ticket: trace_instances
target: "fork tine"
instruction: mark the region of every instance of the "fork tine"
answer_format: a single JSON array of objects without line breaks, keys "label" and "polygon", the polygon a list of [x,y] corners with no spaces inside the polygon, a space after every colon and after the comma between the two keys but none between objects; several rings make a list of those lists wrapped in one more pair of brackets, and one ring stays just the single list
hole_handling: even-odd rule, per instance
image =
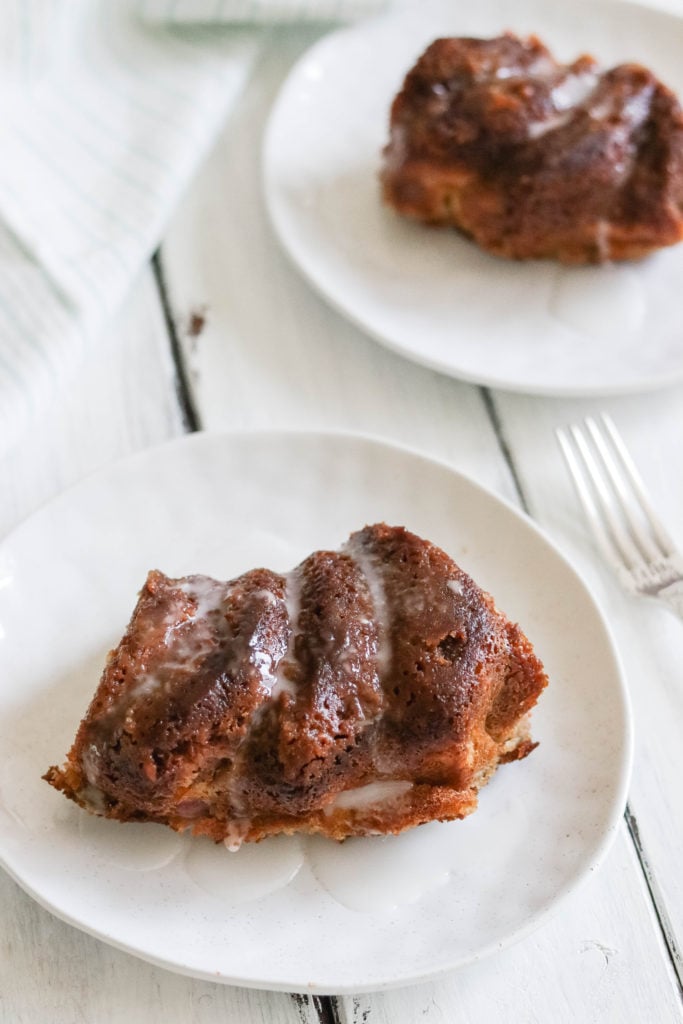
[{"label": "fork tine", "polygon": [[621,521],[614,511],[611,494],[608,486],[583,433],[577,425],[572,425],[569,430],[583,462],[586,475],[592,487],[597,498],[600,513],[622,561],[630,571],[643,563],[642,555],[628,533],[624,528]]},{"label": "fork tine", "polygon": [[[583,428],[575,424],[555,430],[565,462],[598,547],[604,557],[615,569],[625,589],[631,593],[659,598],[683,620],[683,559],[652,508],[643,483],[627,450],[610,417],[603,413],[601,419],[605,434],[593,418],[587,417]],[[652,537],[647,533],[645,524],[652,529]]]},{"label": "fork tine", "polygon": [[613,544],[603,525],[602,517],[595,503],[590,489],[586,482],[582,469],[570,443],[568,436],[562,428],[556,428],[555,433],[563,456],[587,521],[592,530],[596,542],[603,556],[608,563],[619,566],[620,560]]},{"label": "fork tine", "polygon": [[[630,490],[622,471],[616,463],[607,443],[596,422],[592,417],[586,417],[584,422],[602,462],[603,469],[610,480],[616,496],[619,500],[619,510],[628,525],[631,535],[643,558],[647,561],[660,559],[663,553],[633,513],[634,495],[637,503],[641,502],[641,495],[634,490]],[[646,510],[641,507],[641,511],[644,515]]]},{"label": "fork tine", "polygon": [[661,549],[661,553],[668,557],[676,553],[675,544],[656,514],[649,499],[645,486],[633,460],[611,417],[606,413],[602,413],[601,418],[604,426],[610,438],[633,490],[638,499],[643,512]]}]

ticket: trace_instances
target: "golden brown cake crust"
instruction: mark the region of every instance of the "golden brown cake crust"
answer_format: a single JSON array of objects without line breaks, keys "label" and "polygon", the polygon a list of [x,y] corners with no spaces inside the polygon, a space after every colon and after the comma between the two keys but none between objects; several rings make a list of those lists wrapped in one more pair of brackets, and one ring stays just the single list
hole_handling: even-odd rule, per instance
[{"label": "golden brown cake crust", "polygon": [[321,832],[334,838],[378,832],[395,832],[431,820],[463,817],[476,807],[477,793],[499,763],[525,756],[534,746],[528,735],[528,713],[548,681],[525,636],[496,609],[492,599],[440,549],[401,528],[379,524],[355,533],[340,552],[316,552],[285,577],[261,568],[225,584],[199,575],[172,580],[157,572],[150,573],[120,646],[111,652],[100,683],[63,768],[51,767],[46,780],[82,806],[117,820],[155,821],[235,843],[285,831]]},{"label": "golden brown cake crust", "polygon": [[385,149],[382,182],[384,201],[403,215],[430,223],[455,226],[493,254],[520,259],[551,257],[570,264],[636,258],[683,239],[683,112],[674,94],[639,64],[624,64],[602,73],[593,57],[583,55],[570,65],[559,64],[535,35],[523,40],[508,33],[493,39],[452,38],[435,40],[409,72],[391,108],[389,143]]}]

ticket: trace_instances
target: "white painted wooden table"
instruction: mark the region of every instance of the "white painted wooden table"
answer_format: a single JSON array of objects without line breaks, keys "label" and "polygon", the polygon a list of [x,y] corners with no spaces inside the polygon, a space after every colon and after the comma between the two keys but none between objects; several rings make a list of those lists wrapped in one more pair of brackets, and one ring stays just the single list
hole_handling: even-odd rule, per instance
[{"label": "white painted wooden table", "polygon": [[[273,96],[295,57],[318,36],[314,29],[264,37],[262,52],[243,100],[170,226],[157,261],[137,281],[122,312],[62,402],[1,465],[0,535],[68,484],[122,456],[192,430],[285,427],[354,429],[405,443],[445,460],[526,509],[550,534],[589,580],[612,626],[626,665],[635,715],[636,758],[628,812],[606,864],[548,925],[508,951],[432,984],[375,995],[326,998],[249,991],[186,979],[136,960],[66,926],[38,907],[3,874],[0,878],[0,1021],[15,1024],[235,1022],[389,1024],[416,1022],[670,1022],[683,1021],[681,948],[683,944],[683,744],[683,626],[665,608],[626,597],[599,561],[587,536],[553,438],[552,427],[604,407],[612,413],[643,471],[658,506],[683,544],[683,388],[609,401],[552,400],[493,392],[438,376],[387,353],[323,304],[284,260],[265,219],[260,188],[259,139]],[[197,315],[206,321],[196,337]]]}]

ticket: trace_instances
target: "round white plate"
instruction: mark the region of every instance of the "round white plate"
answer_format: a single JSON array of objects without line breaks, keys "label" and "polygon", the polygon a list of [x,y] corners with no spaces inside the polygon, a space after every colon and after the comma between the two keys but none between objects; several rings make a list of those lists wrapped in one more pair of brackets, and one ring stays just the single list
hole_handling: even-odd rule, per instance
[{"label": "round white plate", "polygon": [[[145,959],[191,975],[248,986],[318,992],[358,992],[423,980],[497,950],[537,926],[602,858],[618,827],[625,799],[631,749],[628,703],[611,639],[589,593],[564,559],[527,519],[471,481],[416,454],[356,436],[307,434],[199,435],[142,454],[86,481],[37,513],[0,545],[0,855],[5,868],[33,897],[66,921]],[[62,762],[99,678],[106,651],[119,640],[148,568],[157,567],[172,575],[201,571],[226,579],[258,564],[286,570],[316,548],[339,546],[353,529],[378,520],[405,525],[448,550],[528,632],[552,679],[533,717],[533,733],[541,744],[525,762],[504,766],[482,792],[478,811],[464,822],[428,825],[398,837],[334,843],[324,840],[272,839],[232,854],[203,840],[181,837],[162,827],[101,821],[71,805],[39,778],[49,765]]]},{"label": "round white plate", "polygon": [[401,218],[381,204],[378,176],[382,147],[387,143],[389,106],[408,69],[432,39],[444,35],[493,36],[508,28],[522,34],[537,33],[562,60],[588,51],[607,66],[628,59],[648,64],[683,97],[683,19],[626,2],[550,3],[546,0],[479,0],[475,3],[425,0],[411,7],[333,34],[316,44],[293,69],[273,109],[264,144],[265,193],[273,225],[288,254],[310,283],[337,309],[379,341],[412,360],[459,378],[500,388],[556,395],[624,393],[661,387],[683,377],[683,345],[680,326],[680,282],[683,278],[683,244],[635,264],[568,269],[550,261],[513,262],[490,256],[454,231],[430,228]]}]

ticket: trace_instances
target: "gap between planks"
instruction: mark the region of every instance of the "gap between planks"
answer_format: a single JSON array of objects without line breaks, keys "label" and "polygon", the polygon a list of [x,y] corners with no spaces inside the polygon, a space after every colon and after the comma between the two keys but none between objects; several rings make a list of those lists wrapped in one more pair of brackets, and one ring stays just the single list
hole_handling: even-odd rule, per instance
[{"label": "gap between planks", "polygon": [[[176,395],[182,418],[183,427],[186,433],[193,433],[202,430],[202,422],[194,398],[190,382],[190,377],[181,346],[178,328],[173,315],[160,252],[158,250],[153,256],[151,262],[167,332],[175,373],[175,385]],[[309,1019],[303,1016],[305,1006],[312,1006],[320,1024],[342,1024],[338,1002],[335,996],[314,996],[292,993],[291,998],[303,1020]]]},{"label": "gap between planks", "polygon": [[648,891],[653,904],[658,923],[678,982],[679,994],[683,1002],[683,958],[677,944],[673,928],[665,907],[663,898],[653,871],[650,865],[641,840],[637,821],[627,802],[624,815],[629,835],[634,846],[640,867],[643,873]]},{"label": "gap between planks", "polygon": [[152,257],[151,264],[159,296],[160,303],[167,332],[175,373],[175,390],[185,432],[190,434],[202,430],[201,418],[197,409],[189,379],[189,372],[182,352],[177,325],[173,315],[161,258],[160,252],[158,249]]},{"label": "gap between planks", "polygon": [[[662,938],[677,982],[679,995],[683,1001],[683,959],[677,945],[673,929],[667,912],[662,894],[642,843],[636,818],[627,802],[624,813],[625,822],[653,907]],[[533,518],[524,488],[492,394],[489,388],[480,387],[480,393],[504,459],[508,466],[520,505],[526,514]]]},{"label": "gap between planks", "polygon": [[[201,431],[202,423],[194,398],[175,320],[172,311],[160,253],[156,251],[151,261],[167,332],[175,371],[175,388],[184,428],[187,433]],[[677,945],[660,890],[640,838],[637,821],[628,803],[624,815],[628,831],[653,907],[663,941],[678,984],[679,994],[683,1000],[683,959]],[[530,508],[512,452],[490,389],[481,386],[480,394],[503,457],[510,473],[521,508],[531,517]],[[321,1024],[342,1024],[337,997],[292,994],[292,999],[301,1013],[304,1003],[312,1005]]]}]

